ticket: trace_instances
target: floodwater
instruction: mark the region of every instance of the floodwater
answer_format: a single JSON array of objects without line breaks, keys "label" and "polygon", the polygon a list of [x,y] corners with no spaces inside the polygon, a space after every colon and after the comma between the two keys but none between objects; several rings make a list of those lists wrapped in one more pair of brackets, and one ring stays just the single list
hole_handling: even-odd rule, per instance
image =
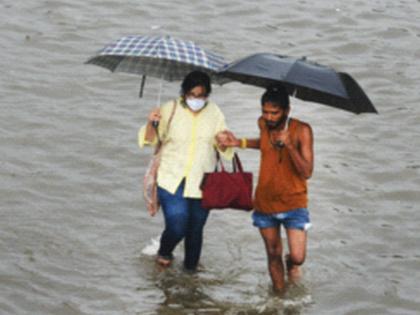
[{"label": "floodwater", "polygon": [[[1,97],[0,118],[0,314],[120,314],[161,315],[220,314],[236,315],[313,314],[419,314],[418,273],[420,269],[420,208],[420,106],[420,44],[420,1],[238,1],[209,0],[204,2],[180,0],[150,1],[49,0],[23,1],[1,0],[0,5],[0,93]],[[83,63],[105,44],[128,34],[167,34],[191,40],[232,60],[256,52],[271,52],[307,58],[351,74],[366,91],[381,114],[356,115],[325,106],[292,99],[293,115],[312,124],[315,136],[316,167],[310,183],[310,209],[313,226],[309,233],[308,254],[301,283],[291,287],[283,298],[271,293],[263,245],[257,230],[252,227],[249,213],[230,210],[213,212],[207,224],[200,272],[190,275],[181,270],[182,247],[177,249],[175,265],[164,273],[157,270],[150,251],[162,228],[162,215],[152,218],[145,212],[140,182],[152,150],[138,150],[136,142],[137,128],[145,122],[149,110],[155,105],[159,82],[151,78],[146,84],[144,99],[138,100],[139,76],[115,73]],[[215,87],[212,97],[225,112],[230,129],[240,136],[257,136],[260,89],[235,83]],[[246,170],[258,171],[259,153],[240,151]],[[164,83],[162,99],[168,100],[177,95],[180,83]]]}]

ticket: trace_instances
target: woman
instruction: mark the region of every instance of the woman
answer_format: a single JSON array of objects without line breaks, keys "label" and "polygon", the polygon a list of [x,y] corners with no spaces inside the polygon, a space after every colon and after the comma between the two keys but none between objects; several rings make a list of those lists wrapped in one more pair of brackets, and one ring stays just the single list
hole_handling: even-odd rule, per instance
[{"label": "woman", "polygon": [[[213,171],[216,162],[215,147],[226,159],[232,159],[233,151],[224,147],[217,146],[216,135],[226,129],[224,116],[216,104],[208,100],[211,90],[211,82],[208,75],[199,71],[193,71],[186,76],[181,85],[181,95],[177,100],[171,101],[152,111],[149,115],[147,125],[141,128],[139,132],[139,145],[156,144],[158,135],[163,143],[157,180],[158,184],[158,197],[163,211],[165,222],[165,228],[161,236],[157,259],[157,263],[165,267],[169,266],[173,259],[173,252],[178,243],[184,239],[185,250],[184,267],[188,270],[195,270],[199,261],[203,240],[203,231],[209,212],[201,207],[201,191],[199,187],[204,173]],[[159,122],[157,132],[153,125],[155,121]],[[169,130],[167,126],[172,114]]]}]

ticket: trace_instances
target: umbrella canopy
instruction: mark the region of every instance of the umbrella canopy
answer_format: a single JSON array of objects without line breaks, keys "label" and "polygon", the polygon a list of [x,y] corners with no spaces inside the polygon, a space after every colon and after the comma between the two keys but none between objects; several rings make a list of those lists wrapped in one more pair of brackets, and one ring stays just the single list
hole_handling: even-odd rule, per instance
[{"label": "umbrella canopy", "polygon": [[349,74],[337,72],[333,69],[319,64],[307,61],[306,58],[297,58],[267,53],[259,53],[244,58],[225,66],[218,74],[222,78],[237,81],[247,84],[263,87],[267,87],[279,83],[285,86],[289,94],[302,100],[320,103],[353,112],[357,114],[365,112],[377,113],[377,112],[370,100],[358,84]]},{"label": "umbrella canopy", "polygon": [[[194,42],[177,39],[170,36],[136,36],[126,36],[106,46],[95,55],[86,61],[87,64],[94,64],[106,68],[113,72],[124,72],[160,78],[168,81],[181,80],[190,72],[194,70],[199,70],[207,73],[212,76],[226,63],[221,56],[199,47]],[[212,78],[216,80],[224,80],[221,78]]]}]

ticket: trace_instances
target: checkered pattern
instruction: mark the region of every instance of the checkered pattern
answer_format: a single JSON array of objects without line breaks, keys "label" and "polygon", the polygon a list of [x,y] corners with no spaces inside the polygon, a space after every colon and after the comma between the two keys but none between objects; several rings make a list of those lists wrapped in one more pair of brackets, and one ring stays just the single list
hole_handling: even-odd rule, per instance
[{"label": "checkered pattern", "polygon": [[86,63],[94,64],[108,69],[114,72],[126,72],[162,78],[169,81],[178,80],[182,80],[191,70],[200,70],[208,73],[213,74],[225,65],[223,58],[211,52],[204,50],[191,41],[184,41],[168,36],[126,36],[105,47],[95,56],[89,59]]}]

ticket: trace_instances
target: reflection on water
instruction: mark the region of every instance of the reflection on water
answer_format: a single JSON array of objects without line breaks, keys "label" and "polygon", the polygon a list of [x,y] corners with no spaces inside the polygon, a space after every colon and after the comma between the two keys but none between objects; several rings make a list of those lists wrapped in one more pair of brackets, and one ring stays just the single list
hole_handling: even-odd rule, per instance
[{"label": "reflection on water", "polygon": [[[280,296],[275,294],[270,290],[269,286],[252,288],[252,294],[259,296],[258,302],[252,303],[252,297],[248,300],[240,300],[233,298],[231,290],[236,288],[226,286],[230,283],[229,279],[222,278],[203,269],[194,273],[184,272],[179,264],[164,270],[155,265],[153,280],[156,287],[163,292],[164,297],[157,310],[147,314],[172,315],[202,314],[219,315],[262,315],[301,314],[302,310],[313,303],[309,290],[302,283],[294,284],[289,284],[287,290],[284,295]],[[219,298],[212,298],[216,291]]]},{"label": "reflection on water", "polygon": [[203,291],[203,287],[205,284],[201,282],[198,275],[193,275],[180,271],[169,269],[164,272],[160,272],[156,280],[156,286],[164,293],[165,299],[159,306],[158,311],[157,309],[158,314],[170,314],[179,313],[181,314],[190,312],[195,310],[201,312],[209,313],[220,312],[221,310],[216,303],[207,295]]}]

